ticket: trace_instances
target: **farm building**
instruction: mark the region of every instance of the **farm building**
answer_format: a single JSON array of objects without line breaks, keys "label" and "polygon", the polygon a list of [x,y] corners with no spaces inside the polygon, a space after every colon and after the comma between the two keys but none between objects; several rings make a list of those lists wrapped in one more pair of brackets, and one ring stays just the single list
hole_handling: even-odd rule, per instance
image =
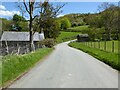
[{"label": "farm building", "polygon": [[[1,45],[0,46],[0,54],[5,55],[9,53],[9,54],[14,53],[25,54],[23,53],[29,52],[29,32],[11,32],[5,31],[7,32],[3,32],[3,33],[0,40]],[[40,34],[37,32],[36,32],[33,37],[34,44],[35,46],[35,50],[36,48],[40,48],[40,47],[37,42],[42,41],[44,38],[44,33],[40,33]]]},{"label": "farm building", "polygon": [[89,40],[89,35],[87,34],[81,34],[77,35],[77,41],[80,42],[84,42]]}]

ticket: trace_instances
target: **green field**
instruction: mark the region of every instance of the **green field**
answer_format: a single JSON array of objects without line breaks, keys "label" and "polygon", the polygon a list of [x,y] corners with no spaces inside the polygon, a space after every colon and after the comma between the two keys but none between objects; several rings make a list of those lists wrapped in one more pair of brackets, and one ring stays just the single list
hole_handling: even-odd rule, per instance
[{"label": "green field", "polygon": [[84,30],[88,30],[89,28],[88,29],[89,25],[84,25],[86,26],[80,26],[68,28],[67,31],[74,32],[80,32]]},{"label": "green field", "polygon": [[18,55],[11,55],[3,57],[2,62],[2,77],[3,75],[2,80],[2,86],[4,86],[8,84],[11,80],[13,80],[20,75],[32,67],[44,57],[48,55],[53,49],[51,48],[43,48],[41,49],[40,49],[34,52],[27,54],[16,56]]},{"label": "green field", "polygon": [[120,63],[118,63],[118,54],[116,53],[112,53],[101,50],[96,48],[90,47],[87,46],[82,43],[77,42],[73,42],[68,45],[72,47],[73,47],[88,53],[93,56],[97,58],[107,64],[116,69],[120,70]]},{"label": "green field", "polygon": [[[89,47],[97,48],[102,50],[104,50],[108,52],[112,52],[112,49],[114,53],[118,53],[118,41],[106,41],[106,49],[105,49],[105,41],[101,41],[101,42],[83,42],[83,44],[89,46]],[[113,42],[114,42],[114,45]],[[113,46],[115,46],[113,47]],[[114,50],[113,49],[114,49]]]},{"label": "green field", "polygon": [[66,32],[62,31],[60,35],[56,38],[57,43],[59,43],[67,41],[74,39],[76,39],[76,37],[79,33],[80,35],[80,32]]}]

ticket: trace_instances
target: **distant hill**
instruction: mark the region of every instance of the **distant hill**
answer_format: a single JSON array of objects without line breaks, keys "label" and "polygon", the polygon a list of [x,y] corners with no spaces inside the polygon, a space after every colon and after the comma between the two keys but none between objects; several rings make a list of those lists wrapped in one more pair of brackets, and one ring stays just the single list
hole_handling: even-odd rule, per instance
[{"label": "distant hill", "polygon": [[69,14],[62,16],[64,17],[60,17],[60,18],[67,17],[70,21],[72,25],[72,27],[76,26],[80,26],[87,25],[86,21],[85,23],[85,18],[90,15],[97,15],[95,14],[91,14],[89,13],[85,14],[75,13],[71,13],[73,14]]}]

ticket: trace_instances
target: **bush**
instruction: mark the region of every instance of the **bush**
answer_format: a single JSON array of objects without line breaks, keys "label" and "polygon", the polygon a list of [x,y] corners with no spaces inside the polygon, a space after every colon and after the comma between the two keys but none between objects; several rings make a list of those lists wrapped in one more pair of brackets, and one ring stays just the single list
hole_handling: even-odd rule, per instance
[{"label": "bush", "polygon": [[80,22],[78,25],[79,26],[81,26]]},{"label": "bush", "polygon": [[61,29],[66,30],[66,29],[71,27],[71,24],[68,18],[63,18],[61,21]]},{"label": "bush", "polygon": [[41,46],[45,46],[50,48],[54,46],[55,42],[54,39],[50,38],[46,39],[44,39],[44,40],[39,42],[40,47]]}]

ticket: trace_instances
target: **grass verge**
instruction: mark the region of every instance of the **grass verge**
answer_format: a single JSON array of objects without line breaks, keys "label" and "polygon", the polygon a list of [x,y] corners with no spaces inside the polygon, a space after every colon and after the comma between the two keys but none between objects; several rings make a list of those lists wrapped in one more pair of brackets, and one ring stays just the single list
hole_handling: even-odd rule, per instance
[{"label": "grass verge", "polygon": [[120,72],[120,63],[118,63],[118,54],[114,53],[107,52],[99,49],[86,46],[81,43],[77,42],[71,42],[73,43],[69,43],[69,46],[76,48],[90,54],[91,55],[100,60],[109,65],[115,69],[119,70]]},{"label": "grass verge", "polygon": [[8,83],[16,78],[23,73],[28,70],[32,67],[39,61],[44,57],[50,53],[53,49],[51,48],[42,48],[44,49],[40,49],[32,53],[27,54],[23,55],[15,56],[17,55],[11,55],[3,57],[2,62],[2,77],[3,75],[2,80],[2,86],[4,86],[8,84]]},{"label": "grass verge", "polygon": [[2,84],[2,56],[0,56],[0,87]]},{"label": "grass verge", "polygon": [[[84,44],[90,47],[97,48],[108,52],[112,52],[113,45],[111,44],[114,42],[114,53],[118,53],[118,43],[119,41],[118,40],[114,40],[114,41],[107,41],[94,42],[81,42]],[[105,47],[105,42],[106,42],[106,50],[104,49]]]}]

